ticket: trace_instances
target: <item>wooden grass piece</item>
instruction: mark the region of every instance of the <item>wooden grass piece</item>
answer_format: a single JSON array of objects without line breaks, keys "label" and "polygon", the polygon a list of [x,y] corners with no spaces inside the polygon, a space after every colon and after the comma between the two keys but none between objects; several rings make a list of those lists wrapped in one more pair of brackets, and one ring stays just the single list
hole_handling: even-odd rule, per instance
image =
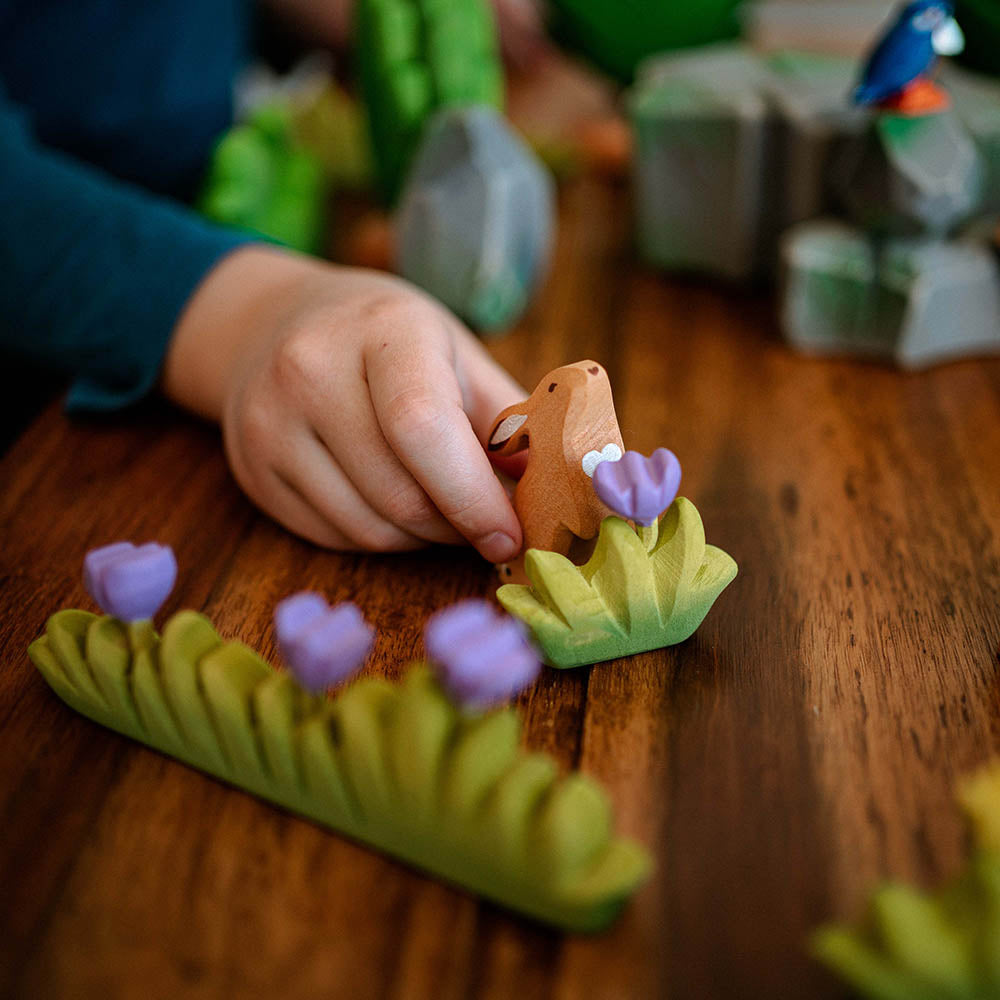
[{"label": "wooden grass piece", "polygon": [[811,941],[812,954],[853,986],[862,995],[873,1000],[989,1000],[1000,996],[1000,845],[997,841],[997,819],[1000,814],[1000,765],[995,764],[964,783],[958,795],[971,821],[975,850],[964,871],[952,883],[933,895],[896,883],[884,884],[873,893],[864,921],[856,925],[829,925],[816,932]]},{"label": "wooden grass piece", "polygon": [[695,506],[686,498],[677,498],[656,525],[638,532],[620,518],[610,516],[602,522],[596,548],[590,560],[580,568],[561,555],[529,550],[524,564],[532,586],[504,585],[496,595],[505,609],[527,623],[551,666],[566,668],[596,663],[682,642],[696,631],[721,592],[737,576],[736,562],[722,550],[706,544],[702,522]]},{"label": "wooden grass piece", "polygon": [[986,1000],[1000,996],[1000,854],[982,851],[975,854],[960,878],[940,892],[929,896],[899,884],[884,885],[873,894],[865,920],[857,926],[832,925],[821,929],[811,938],[812,953],[864,996],[877,1000]]},{"label": "wooden grass piece", "polygon": [[62,611],[50,617],[46,632],[28,647],[31,659],[59,697],[86,716],[232,784],[460,886],[547,923],[575,931],[595,931],[610,923],[650,872],[650,857],[639,845],[613,836],[611,808],[603,789],[582,774],[560,777],[550,757],[522,749],[520,717],[509,709],[476,716],[464,715],[448,700],[427,668],[416,664],[400,684],[374,678],[357,681],[332,700],[309,694],[242,644],[223,641],[205,617],[181,611],[166,623],[162,639],[148,626],[130,626],[82,611]]}]

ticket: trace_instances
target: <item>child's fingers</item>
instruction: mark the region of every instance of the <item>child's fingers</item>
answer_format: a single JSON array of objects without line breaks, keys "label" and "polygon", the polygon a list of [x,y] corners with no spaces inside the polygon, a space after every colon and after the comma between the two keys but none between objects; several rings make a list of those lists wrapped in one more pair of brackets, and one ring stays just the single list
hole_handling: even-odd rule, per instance
[{"label": "child's fingers", "polygon": [[536,3],[531,0],[494,0],[503,57],[517,69],[529,69],[549,51],[550,47],[546,36],[543,18]]},{"label": "child's fingers", "polygon": [[268,423],[267,432],[255,421],[231,422],[225,428],[225,444],[231,467],[242,488],[257,506],[295,533],[319,545],[336,550],[377,549],[385,551],[413,549],[424,543],[385,523],[358,495],[328,454],[305,427],[277,419]]},{"label": "child's fingers", "polygon": [[259,464],[247,464],[240,444],[231,439],[228,449],[233,471],[247,496],[262,510],[292,532],[320,546],[336,550],[346,550],[354,547],[344,534],[332,525],[305,499],[300,491],[286,478],[272,468]]},{"label": "child's fingers", "polygon": [[331,455],[370,507],[383,518],[419,539],[442,544],[456,544],[464,541],[463,537],[444,517],[392,450],[383,434],[367,391],[342,394],[340,407],[332,408],[324,401],[313,407],[312,419],[319,445]]},{"label": "child's fingers", "polygon": [[[509,406],[527,398],[528,394],[501,366],[496,363],[477,339],[461,330],[456,339],[456,367],[463,392],[466,410],[474,430],[485,448],[497,415]],[[527,455],[519,453],[509,457],[492,456],[491,460],[497,468],[516,480],[524,473]]]},{"label": "child's fingers", "polygon": [[263,495],[251,494],[252,498],[272,517],[293,533],[322,547],[341,551],[350,549],[354,547],[346,537],[326,521],[304,498],[299,490],[283,477],[273,471],[263,476]]},{"label": "child's fingers", "polygon": [[346,548],[380,552],[406,551],[422,547],[426,542],[388,521],[372,508],[311,430],[306,428],[296,439],[294,448],[289,449],[276,467],[276,473],[288,488],[292,490],[329,525],[347,540]]},{"label": "child's fingers", "polygon": [[415,352],[412,340],[388,339],[366,354],[367,376],[375,415],[388,443],[447,519],[491,562],[504,562],[514,557],[520,549],[521,530],[516,516],[463,409],[462,395],[446,337],[427,341]]},{"label": "child's fingers", "polygon": [[465,408],[473,428],[484,447],[497,414],[507,407],[528,397],[527,391],[515,381],[507,371],[497,364],[482,345],[473,335],[461,330],[455,336],[456,370],[462,390]]}]

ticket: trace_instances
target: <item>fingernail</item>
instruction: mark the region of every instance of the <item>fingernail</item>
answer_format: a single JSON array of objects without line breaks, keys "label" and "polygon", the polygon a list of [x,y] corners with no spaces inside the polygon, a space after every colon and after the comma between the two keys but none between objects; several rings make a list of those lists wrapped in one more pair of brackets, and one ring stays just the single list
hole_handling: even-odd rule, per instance
[{"label": "fingernail", "polygon": [[519,547],[512,537],[503,532],[495,531],[485,536],[478,541],[476,547],[484,558],[494,563],[501,563],[513,559],[518,553]]}]

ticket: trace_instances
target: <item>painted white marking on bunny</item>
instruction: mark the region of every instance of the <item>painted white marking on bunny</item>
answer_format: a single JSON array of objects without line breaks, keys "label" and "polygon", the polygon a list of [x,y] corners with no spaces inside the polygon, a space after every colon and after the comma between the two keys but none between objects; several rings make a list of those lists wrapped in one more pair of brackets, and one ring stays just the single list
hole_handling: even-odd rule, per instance
[{"label": "painted white marking on bunny", "polygon": [[619,446],[613,443],[609,443],[600,451],[593,450],[584,455],[582,461],[582,466],[583,470],[588,477],[592,478],[596,467],[603,462],[608,461],[617,461],[621,460],[623,454]]}]

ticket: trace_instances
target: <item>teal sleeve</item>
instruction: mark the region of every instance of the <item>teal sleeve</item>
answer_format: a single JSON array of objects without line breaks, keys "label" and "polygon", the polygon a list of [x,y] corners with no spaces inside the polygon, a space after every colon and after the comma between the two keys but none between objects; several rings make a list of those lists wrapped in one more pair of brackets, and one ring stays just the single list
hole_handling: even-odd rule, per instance
[{"label": "teal sleeve", "polygon": [[72,380],[66,406],[69,411],[109,411],[134,403],[154,388],[173,327],[196,286],[219,259],[253,237],[208,223],[183,205],[153,195],[37,144],[18,106],[6,100],[0,86],[0,351]]}]

